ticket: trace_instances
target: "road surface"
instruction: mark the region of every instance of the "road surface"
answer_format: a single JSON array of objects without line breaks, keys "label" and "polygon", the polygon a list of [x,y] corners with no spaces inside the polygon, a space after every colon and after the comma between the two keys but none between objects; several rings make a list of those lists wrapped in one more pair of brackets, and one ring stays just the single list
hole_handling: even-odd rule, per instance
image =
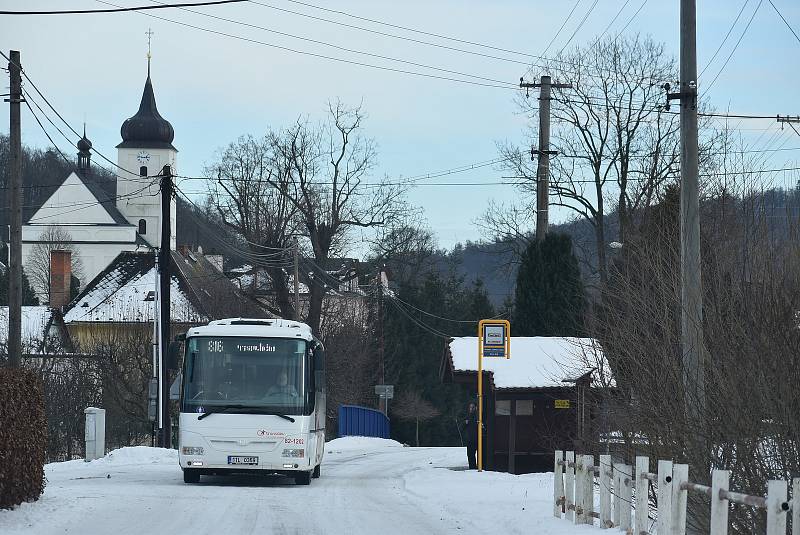
[{"label": "road surface", "polygon": [[552,474],[511,475],[499,473],[464,471],[465,454],[462,448],[406,448],[390,440],[351,438],[332,441],[327,446],[321,477],[307,486],[296,486],[289,478],[203,477],[199,485],[184,484],[174,451],[152,448],[124,448],[91,463],[76,461],[46,465],[47,489],[40,500],[11,511],[0,511],[0,533],[45,535],[54,534],[188,534],[422,534],[483,533],[560,535],[595,531],[589,526],[578,527],[552,517]]}]

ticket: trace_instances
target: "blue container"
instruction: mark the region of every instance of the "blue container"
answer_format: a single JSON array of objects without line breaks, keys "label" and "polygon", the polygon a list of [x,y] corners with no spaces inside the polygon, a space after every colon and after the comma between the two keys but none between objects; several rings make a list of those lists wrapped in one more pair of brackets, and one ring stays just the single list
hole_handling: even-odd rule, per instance
[{"label": "blue container", "polygon": [[384,438],[389,438],[390,430],[388,418],[381,411],[359,406],[347,405],[343,405],[339,407],[338,430],[338,436],[362,436]]}]

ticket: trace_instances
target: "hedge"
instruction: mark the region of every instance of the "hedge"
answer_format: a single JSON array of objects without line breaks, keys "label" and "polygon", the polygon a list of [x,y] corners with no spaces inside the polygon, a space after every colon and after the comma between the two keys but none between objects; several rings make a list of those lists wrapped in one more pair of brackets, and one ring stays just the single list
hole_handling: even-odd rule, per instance
[{"label": "hedge", "polygon": [[23,502],[37,500],[42,493],[45,485],[44,470],[47,441],[47,427],[42,383],[36,374],[29,370],[22,369],[0,368],[0,508],[6,509],[11,508]]}]

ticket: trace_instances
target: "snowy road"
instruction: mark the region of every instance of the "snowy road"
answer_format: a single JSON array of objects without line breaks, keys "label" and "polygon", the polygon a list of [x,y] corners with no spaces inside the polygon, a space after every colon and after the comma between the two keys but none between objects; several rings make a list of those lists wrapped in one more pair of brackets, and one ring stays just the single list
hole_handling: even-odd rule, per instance
[{"label": "snowy road", "polygon": [[48,486],[39,502],[0,512],[0,533],[51,534],[243,534],[412,534],[483,533],[560,535],[594,532],[597,528],[578,526],[551,517],[552,474],[516,476],[488,472],[480,473],[463,471],[464,450],[456,448],[404,448],[391,441],[352,438],[332,441],[327,446],[321,477],[305,488],[286,478],[204,477],[199,485],[184,485],[174,451],[148,448],[125,448],[93,462],[74,461],[47,465]]}]

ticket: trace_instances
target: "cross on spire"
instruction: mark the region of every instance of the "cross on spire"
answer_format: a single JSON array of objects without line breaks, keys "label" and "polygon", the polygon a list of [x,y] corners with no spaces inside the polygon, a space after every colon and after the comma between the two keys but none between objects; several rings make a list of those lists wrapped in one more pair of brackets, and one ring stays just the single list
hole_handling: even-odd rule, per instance
[{"label": "cross on spire", "polygon": [[148,50],[147,54],[148,68],[148,78],[150,75],[150,63],[152,55],[151,54],[151,40],[154,33],[150,27],[146,33],[148,40]]}]

